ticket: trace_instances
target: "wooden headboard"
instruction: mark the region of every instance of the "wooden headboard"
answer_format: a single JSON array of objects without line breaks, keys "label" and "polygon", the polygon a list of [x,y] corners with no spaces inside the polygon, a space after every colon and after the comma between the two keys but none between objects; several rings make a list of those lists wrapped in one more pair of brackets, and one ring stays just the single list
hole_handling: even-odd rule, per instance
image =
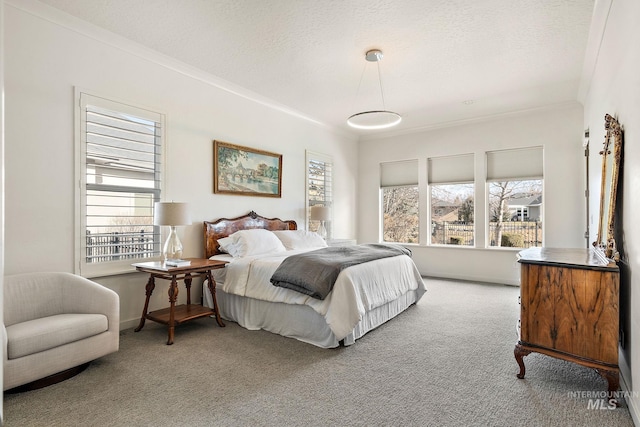
[{"label": "wooden headboard", "polygon": [[217,254],[220,254],[218,240],[240,230],[253,229],[282,230],[297,230],[297,223],[293,220],[288,220],[284,221],[277,218],[265,218],[252,211],[246,215],[232,219],[222,218],[212,222],[204,221],[204,245],[205,259]]}]

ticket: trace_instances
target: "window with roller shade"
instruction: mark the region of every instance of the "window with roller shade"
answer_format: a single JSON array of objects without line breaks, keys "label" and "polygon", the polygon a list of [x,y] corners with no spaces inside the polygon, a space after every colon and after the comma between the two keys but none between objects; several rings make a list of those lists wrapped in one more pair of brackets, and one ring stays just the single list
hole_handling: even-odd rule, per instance
[{"label": "window with roller shade", "polygon": [[487,241],[489,247],[523,247],[542,246],[543,204],[543,147],[529,147],[528,148],[494,151],[486,153],[487,168],[488,206],[489,235]]},{"label": "window with roller shade", "polygon": [[462,155],[428,158],[428,170],[429,198],[431,222],[431,244],[474,246],[474,154],[469,154]]},{"label": "window with roller shade", "polygon": [[388,162],[380,164],[380,184],[382,195],[382,206],[383,220],[382,225],[383,241],[401,243],[419,243],[419,202],[418,179],[418,160],[407,160],[405,161]]},{"label": "window with roller shade", "polygon": [[130,263],[160,255],[160,228],[153,225],[154,202],[161,200],[161,174],[164,115],[155,112],[84,93],[79,93],[79,136],[78,140],[79,174],[78,257],[78,272],[85,276],[115,274],[132,269]]}]

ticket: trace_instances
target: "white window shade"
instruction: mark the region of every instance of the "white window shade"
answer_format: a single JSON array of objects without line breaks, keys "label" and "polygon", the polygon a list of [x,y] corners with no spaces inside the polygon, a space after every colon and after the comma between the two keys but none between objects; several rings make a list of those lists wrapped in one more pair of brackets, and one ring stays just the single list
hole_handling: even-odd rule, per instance
[{"label": "white window shade", "polygon": [[531,147],[529,148],[515,149],[487,152],[487,181],[502,181],[512,179],[521,179],[525,178],[532,179],[541,179],[543,176],[543,147]]},{"label": "white window shade", "polygon": [[380,167],[381,177],[380,186],[383,187],[404,186],[411,185],[418,185],[418,159],[411,160],[381,163]]},{"label": "white window shade", "polygon": [[429,184],[438,184],[459,183],[474,182],[474,154],[466,154],[462,155],[432,158],[428,158],[428,180]]}]

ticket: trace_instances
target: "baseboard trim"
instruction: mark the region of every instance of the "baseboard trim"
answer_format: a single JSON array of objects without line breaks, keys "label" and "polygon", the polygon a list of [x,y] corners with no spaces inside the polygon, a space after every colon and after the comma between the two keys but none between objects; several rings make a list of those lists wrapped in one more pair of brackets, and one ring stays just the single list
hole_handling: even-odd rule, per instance
[{"label": "baseboard trim", "polygon": [[120,331],[132,328],[137,327],[140,321],[140,318],[134,318],[136,319],[132,319],[125,321],[121,321],[120,324]]},{"label": "baseboard trim", "polygon": [[640,413],[640,409],[637,405],[637,399],[634,399],[634,394],[629,388],[625,377],[621,372],[620,376],[621,380],[621,390],[623,391],[624,397],[626,403],[631,416],[633,422],[635,426],[640,426],[640,420],[638,416]]}]

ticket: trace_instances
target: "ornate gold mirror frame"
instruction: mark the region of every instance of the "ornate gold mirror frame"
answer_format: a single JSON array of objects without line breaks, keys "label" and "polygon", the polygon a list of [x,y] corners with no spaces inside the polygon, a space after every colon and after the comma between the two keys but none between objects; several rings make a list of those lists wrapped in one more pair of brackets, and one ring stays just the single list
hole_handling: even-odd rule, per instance
[{"label": "ornate gold mirror frame", "polygon": [[616,203],[616,196],[621,157],[622,139],[622,130],[618,121],[613,117],[606,113],[605,118],[605,129],[606,133],[603,150],[599,153],[602,155],[602,170],[600,202],[600,213],[597,240],[592,244],[597,248],[601,249],[606,257],[618,261],[619,255],[614,238],[614,211]]}]

